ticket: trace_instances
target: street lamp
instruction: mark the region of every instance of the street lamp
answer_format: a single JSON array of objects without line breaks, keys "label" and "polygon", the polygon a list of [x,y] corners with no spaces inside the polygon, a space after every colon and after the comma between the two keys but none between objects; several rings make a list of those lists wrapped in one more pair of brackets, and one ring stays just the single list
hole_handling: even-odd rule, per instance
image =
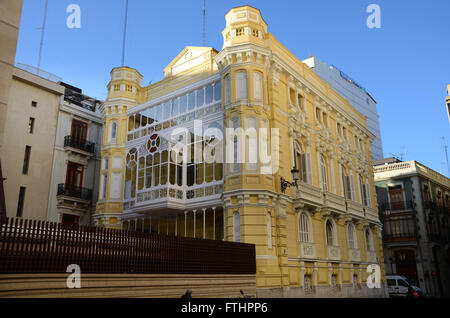
[{"label": "street lamp", "polygon": [[295,165],[291,171],[291,173],[293,177],[293,182],[290,182],[281,177],[281,189],[282,193],[285,193],[287,187],[295,186],[297,189],[298,187],[299,174],[299,170]]}]

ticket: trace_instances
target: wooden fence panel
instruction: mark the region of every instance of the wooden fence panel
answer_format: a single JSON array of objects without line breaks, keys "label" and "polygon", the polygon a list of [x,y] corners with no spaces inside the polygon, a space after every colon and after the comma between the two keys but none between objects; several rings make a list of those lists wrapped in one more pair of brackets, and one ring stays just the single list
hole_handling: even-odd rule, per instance
[{"label": "wooden fence panel", "polygon": [[206,240],[159,234],[101,228],[88,226],[70,227],[56,223],[52,223],[41,221],[10,218],[6,223],[0,225],[0,273],[65,273],[68,265],[78,264],[84,273],[132,273],[155,274],[256,274],[255,251],[255,245],[249,244],[211,240]]}]

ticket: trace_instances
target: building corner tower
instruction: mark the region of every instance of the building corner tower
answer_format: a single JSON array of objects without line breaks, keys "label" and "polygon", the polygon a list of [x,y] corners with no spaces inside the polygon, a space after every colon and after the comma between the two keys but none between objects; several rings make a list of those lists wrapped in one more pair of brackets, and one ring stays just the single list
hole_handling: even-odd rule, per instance
[{"label": "building corner tower", "polygon": [[[225,127],[234,129],[234,136],[226,138],[226,149],[227,157],[233,147],[233,164],[227,159],[223,197],[225,220],[225,240],[256,244],[257,286],[269,287],[273,284],[280,286],[288,286],[287,257],[287,242],[285,234],[287,226],[286,211],[288,196],[280,192],[278,179],[279,173],[276,159],[272,156],[270,164],[261,163],[258,152],[262,145],[257,143],[257,149],[250,148],[250,140],[254,137],[259,138],[264,127],[267,135],[265,146],[269,157],[279,150],[270,135],[271,129],[280,126],[275,119],[277,114],[270,99],[272,90],[274,70],[271,50],[268,46],[270,36],[267,30],[267,24],[263,19],[259,10],[249,6],[232,8],[226,15],[226,27],[223,32],[223,49],[215,58],[222,77],[224,122]],[[240,127],[245,132],[241,135],[235,131]],[[291,169],[286,166],[283,173]],[[242,154],[235,154],[239,148]],[[229,147],[230,142],[235,144]]]},{"label": "building corner tower", "polygon": [[103,120],[103,128],[101,154],[101,165],[99,197],[94,218],[96,226],[112,228],[121,228],[121,216],[123,209],[124,183],[124,171],[126,148],[125,149],[127,134],[127,110],[137,105],[141,102],[142,92],[142,76],[137,70],[124,66],[115,68],[111,72],[111,79],[108,85],[108,97],[101,107],[101,111]]}]

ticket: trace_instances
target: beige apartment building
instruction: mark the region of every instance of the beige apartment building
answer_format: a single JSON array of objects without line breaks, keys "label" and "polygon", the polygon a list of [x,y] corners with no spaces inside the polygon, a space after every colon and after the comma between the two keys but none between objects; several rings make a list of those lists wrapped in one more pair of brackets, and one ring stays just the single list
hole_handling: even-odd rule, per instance
[{"label": "beige apartment building", "polygon": [[9,96],[7,112],[2,115],[0,121],[4,127],[4,132],[2,136],[0,154],[2,162],[3,175],[6,179],[3,183],[4,187],[7,217],[22,217],[30,219],[46,220],[48,197],[58,117],[58,112],[61,98],[64,94],[64,87],[58,84],[18,68],[14,68]]}]

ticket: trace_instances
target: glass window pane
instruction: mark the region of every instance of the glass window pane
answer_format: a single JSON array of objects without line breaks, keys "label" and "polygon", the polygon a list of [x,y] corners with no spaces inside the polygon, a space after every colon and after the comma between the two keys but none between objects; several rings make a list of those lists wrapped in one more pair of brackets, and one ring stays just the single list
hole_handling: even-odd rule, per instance
[{"label": "glass window pane", "polygon": [[148,110],[148,124],[152,125],[155,119],[155,108],[153,107],[149,109]]},{"label": "glass window pane", "polygon": [[158,165],[159,166],[154,166],[153,169],[153,178],[154,176],[153,182],[152,182],[154,186],[158,186],[160,183],[159,181],[160,177],[159,179],[160,173],[160,166]]},{"label": "glass window pane", "polygon": [[221,82],[217,82],[216,84],[215,82],[214,89],[214,100],[216,101],[221,100],[222,96]]},{"label": "glass window pane", "polygon": [[169,180],[170,184],[173,185],[175,184],[176,180],[176,165],[172,163],[170,163]]},{"label": "glass window pane", "polygon": [[180,114],[184,114],[182,113],[186,112],[187,104],[187,95],[184,95],[180,97]]},{"label": "glass window pane", "polygon": [[183,166],[179,165],[177,165],[177,182],[178,186],[182,186],[183,180]]},{"label": "glass window pane", "polygon": [[162,121],[162,106],[161,104],[156,106],[155,107],[155,120],[158,122]]},{"label": "glass window pane", "polygon": [[129,117],[128,124],[128,131],[130,131],[134,129],[134,115],[133,115]]},{"label": "glass window pane", "polygon": [[155,153],[154,158],[154,163],[152,164],[156,165],[160,164],[160,153]]},{"label": "glass window pane", "polygon": [[164,120],[168,120],[166,119],[170,118],[171,114],[171,103],[170,101],[163,104],[164,106],[163,115]]},{"label": "glass window pane", "polygon": [[195,167],[193,164],[187,166],[187,186],[192,186],[194,183],[195,169],[194,171]]},{"label": "glass window pane", "polygon": [[193,110],[195,107],[195,94],[196,93],[193,92],[189,93],[188,98],[188,110]]},{"label": "glass window pane", "polygon": [[212,163],[206,163],[205,166],[205,178],[206,182],[212,182],[213,180],[213,170],[214,164]]},{"label": "glass window pane", "polygon": [[216,163],[215,166],[215,180],[218,181],[222,180],[223,178],[223,164],[221,163]]},{"label": "glass window pane", "polygon": [[145,127],[147,124],[147,117],[143,115],[142,116],[142,127]]},{"label": "glass window pane", "polygon": [[203,88],[198,90],[197,89],[197,94],[196,107],[200,107],[204,105],[204,92]]},{"label": "glass window pane", "polygon": [[167,163],[168,161],[168,152],[169,151],[166,150],[162,151],[161,156],[161,163]]},{"label": "glass window pane", "polygon": [[204,175],[204,164],[202,163],[196,165],[196,184],[202,184],[204,179],[203,177]]},{"label": "glass window pane", "polygon": [[179,113],[179,98],[175,98],[177,99],[172,100],[172,117],[174,117],[178,115]]},{"label": "glass window pane", "polygon": [[136,174],[137,166],[135,165],[136,166],[132,167],[131,186],[131,196],[133,199],[136,195]]},{"label": "glass window pane", "polygon": [[208,104],[212,103],[213,99],[213,87],[214,86],[210,85],[206,87],[206,104]]},{"label": "glass window pane", "polygon": [[138,114],[135,116],[135,129],[140,128],[140,124],[141,116],[142,115]]},{"label": "glass window pane", "polygon": [[166,163],[161,165],[161,185],[163,185],[167,183],[168,179],[168,164]]}]

